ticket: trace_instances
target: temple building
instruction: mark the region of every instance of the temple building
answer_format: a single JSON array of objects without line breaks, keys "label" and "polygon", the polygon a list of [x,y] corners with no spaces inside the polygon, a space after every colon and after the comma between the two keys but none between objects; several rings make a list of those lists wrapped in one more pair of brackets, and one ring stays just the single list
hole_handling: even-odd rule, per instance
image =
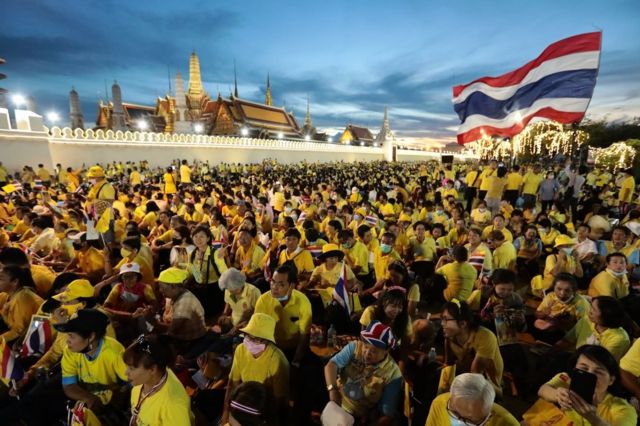
[{"label": "temple building", "polygon": [[374,138],[370,130],[365,127],[356,126],[352,124],[348,124],[339,139],[339,143],[348,144],[370,146],[373,144]]},{"label": "temple building", "polygon": [[[243,99],[238,96],[237,79],[234,74],[234,91],[227,99],[219,94],[216,98],[211,98],[204,89],[201,78],[199,57],[193,51],[189,61],[189,79],[186,90],[180,73],[176,73],[174,86],[175,94],[170,92],[164,97],[158,97],[154,106],[139,105],[122,101],[120,87],[116,82],[112,87],[112,101],[99,102],[95,128],[118,130],[142,130],[169,133],[193,133],[198,131],[211,135],[230,135],[259,138],[288,138],[301,139],[306,135],[299,126],[293,114],[282,107],[273,106],[270,79],[268,74],[265,102],[261,103]],[[308,125],[310,130],[310,118],[307,110]]]}]

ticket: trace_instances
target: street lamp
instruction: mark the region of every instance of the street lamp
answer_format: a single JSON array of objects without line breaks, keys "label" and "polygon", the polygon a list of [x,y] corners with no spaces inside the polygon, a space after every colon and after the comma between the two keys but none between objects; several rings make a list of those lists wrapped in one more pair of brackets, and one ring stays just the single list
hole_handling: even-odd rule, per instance
[{"label": "street lamp", "polygon": [[311,139],[310,135],[305,135],[305,141],[310,141]]},{"label": "street lamp", "polygon": [[202,133],[204,129],[204,126],[200,123],[198,123],[194,125],[194,131],[197,133]]},{"label": "street lamp", "polygon": [[47,120],[51,123],[53,124],[57,123],[60,119],[60,118],[59,114],[55,111],[51,111],[46,114],[46,116]]},{"label": "street lamp", "polygon": [[249,135],[249,130],[245,127],[244,126],[241,130],[241,134],[244,138],[245,137]]},{"label": "street lamp", "polygon": [[277,135],[278,139],[282,139],[284,138],[284,134],[281,132],[280,131]]},{"label": "street lamp", "polygon": [[334,142],[333,141],[333,138],[331,137],[327,137],[327,141],[330,143]]},{"label": "street lamp", "polygon": [[142,119],[140,119],[139,121],[138,119],[137,125],[138,129],[144,131],[148,129],[148,124],[146,120]]},{"label": "street lamp", "polygon": [[22,95],[20,94],[16,94],[12,96],[12,102],[18,107],[19,107],[26,104],[26,98]]}]

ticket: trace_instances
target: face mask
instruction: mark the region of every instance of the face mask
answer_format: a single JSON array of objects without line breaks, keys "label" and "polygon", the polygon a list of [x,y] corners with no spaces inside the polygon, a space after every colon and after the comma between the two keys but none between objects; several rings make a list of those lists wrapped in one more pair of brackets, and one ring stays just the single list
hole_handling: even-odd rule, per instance
[{"label": "face mask", "polygon": [[279,297],[275,298],[280,302],[284,302],[288,301],[289,297],[289,293],[286,294],[286,295]]},{"label": "face mask", "polygon": [[128,258],[132,253],[130,250],[123,248],[121,248],[120,253],[123,259],[124,258]]},{"label": "face mask", "polygon": [[347,243],[343,244],[342,243],[342,248],[346,249],[350,249],[351,247],[351,245]]},{"label": "face mask", "polygon": [[387,244],[381,244],[380,247],[381,252],[385,254],[387,254],[391,252],[392,248],[393,247]]},{"label": "face mask", "polygon": [[133,293],[128,291],[123,291],[123,293],[121,295],[122,300],[129,303],[134,303],[138,301],[139,297],[139,295]]},{"label": "face mask", "polygon": [[613,275],[618,278],[623,277],[626,273],[626,271],[618,272],[616,272],[608,268],[608,271]]},{"label": "face mask", "polygon": [[479,212],[484,213],[486,210],[486,208],[479,208],[479,210],[478,208]]},{"label": "face mask", "polygon": [[353,221],[358,221],[362,219],[362,216],[358,214],[355,214],[353,218],[355,220]]},{"label": "face mask", "polygon": [[266,346],[266,345],[262,343],[258,343],[254,342],[247,337],[245,336],[243,343],[244,345],[247,349],[254,357],[259,355],[260,354],[265,350]]},{"label": "face mask", "polygon": [[295,222],[296,222],[298,218],[297,214],[291,214],[290,216],[294,221]]},{"label": "face mask", "polygon": [[543,232],[547,233],[549,230],[549,228],[540,228],[540,231]]},{"label": "face mask", "polygon": [[287,214],[291,212],[292,210],[292,208],[290,207],[285,207],[285,213],[287,213]]},{"label": "face mask", "polygon": [[443,214],[443,210],[436,210],[436,214],[441,215]]},{"label": "face mask", "polygon": [[562,248],[562,251],[568,256],[570,256],[572,254],[573,250],[572,248]]},{"label": "face mask", "polygon": [[449,417],[451,426],[467,426],[470,424],[454,418],[453,415],[449,414]]}]

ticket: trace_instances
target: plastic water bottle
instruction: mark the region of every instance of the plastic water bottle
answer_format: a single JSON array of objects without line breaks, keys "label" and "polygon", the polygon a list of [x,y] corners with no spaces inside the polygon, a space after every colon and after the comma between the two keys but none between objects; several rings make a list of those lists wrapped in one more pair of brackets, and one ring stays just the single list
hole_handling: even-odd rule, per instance
[{"label": "plastic water bottle", "polygon": [[331,325],[327,332],[327,347],[334,347],[336,342],[336,332],[335,328],[333,324],[331,324]]},{"label": "plastic water bottle", "polygon": [[429,352],[428,355],[428,361],[429,363],[433,363],[436,361],[437,355],[436,349],[435,347],[431,347]]}]

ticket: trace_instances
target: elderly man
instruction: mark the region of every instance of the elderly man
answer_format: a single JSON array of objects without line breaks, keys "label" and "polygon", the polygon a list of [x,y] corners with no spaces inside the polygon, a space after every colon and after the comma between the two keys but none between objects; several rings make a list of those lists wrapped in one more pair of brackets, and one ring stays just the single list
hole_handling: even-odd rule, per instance
[{"label": "elderly man", "polygon": [[472,425],[479,426],[518,426],[519,422],[505,409],[499,405],[494,403],[495,391],[491,383],[479,374],[465,373],[456,377],[453,382],[449,393],[441,394],[433,400],[425,426]]},{"label": "elderly man", "polygon": [[214,328],[215,331],[225,331],[229,334],[236,334],[237,330],[245,325],[253,313],[256,304],[261,295],[260,290],[251,284],[246,283],[246,277],[242,272],[235,268],[230,268],[221,275],[218,284],[220,289],[224,291],[224,295],[225,307],[222,315],[218,321],[219,330]]}]

